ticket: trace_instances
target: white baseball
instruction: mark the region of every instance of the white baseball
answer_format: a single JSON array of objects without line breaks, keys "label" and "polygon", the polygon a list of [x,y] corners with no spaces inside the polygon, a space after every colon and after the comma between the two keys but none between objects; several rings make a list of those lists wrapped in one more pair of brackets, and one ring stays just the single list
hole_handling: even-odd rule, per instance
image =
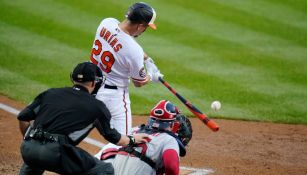
[{"label": "white baseball", "polygon": [[221,103],[218,101],[213,101],[211,105],[211,108],[216,111],[220,109],[221,107]]}]

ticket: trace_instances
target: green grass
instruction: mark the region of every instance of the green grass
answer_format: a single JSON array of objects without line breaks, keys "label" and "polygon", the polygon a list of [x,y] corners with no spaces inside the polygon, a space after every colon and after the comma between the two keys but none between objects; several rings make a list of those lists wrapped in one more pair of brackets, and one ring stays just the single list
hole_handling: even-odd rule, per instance
[{"label": "green grass", "polygon": [[[138,40],[143,47],[153,58],[168,82],[182,95],[211,117],[220,118],[302,124],[307,124],[307,2],[302,0],[289,1],[263,0],[256,1],[250,0],[196,0],[192,2],[181,0],[145,0],[156,9],[158,16],[156,22],[159,30],[154,31],[149,29]],[[73,67],[79,62],[88,60],[96,28],[102,19],[108,17],[115,17],[122,21],[126,9],[135,1],[127,0],[106,0],[93,3],[83,0],[50,0],[34,1],[18,0],[14,1],[6,0],[0,0],[0,93],[27,104],[41,91],[51,87],[70,86],[69,74]],[[162,99],[168,99],[179,106],[185,114],[192,114],[161,84],[151,84],[142,88],[130,87],[133,114],[147,114],[156,102]],[[222,102],[222,109],[216,113],[210,109],[210,103],[216,99]]]}]

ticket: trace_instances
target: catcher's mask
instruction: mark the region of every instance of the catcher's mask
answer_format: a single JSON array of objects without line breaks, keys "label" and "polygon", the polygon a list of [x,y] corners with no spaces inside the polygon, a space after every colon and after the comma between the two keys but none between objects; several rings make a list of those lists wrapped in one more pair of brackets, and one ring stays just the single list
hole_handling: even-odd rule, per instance
[{"label": "catcher's mask", "polygon": [[[158,129],[159,130],[164,130],[169,127],[173,127],[174,122],[176,122],[176,116],[179,112],[178,108],[175,106],[170,102],[166,100],[161,100],[151,111],[149,121],[148,119],[148,123],[149,127]],[[172,131],[175,133],[176,133],[176,131]]]},{"label": "catcher's mask", "polygon": [[187,145],[192,138],[192,132],[193,134],[192,125],[190,121],[187,117],[182,114],[178,114],[177,116],[176,114],[176,121],[179,122],[179,128],[177,132],[179,138],[185,147]]}]

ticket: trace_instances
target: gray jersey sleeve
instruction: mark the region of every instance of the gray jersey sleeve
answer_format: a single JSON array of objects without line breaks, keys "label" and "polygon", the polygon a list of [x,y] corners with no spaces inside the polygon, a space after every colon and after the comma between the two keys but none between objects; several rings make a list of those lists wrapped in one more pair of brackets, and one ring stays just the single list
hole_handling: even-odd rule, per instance
[{"label": "gray jersey sleeve", "polygon": [[[177,142],[176,139],[169,135],[165,133],[161,133],[157,134],[151,135],[152,140],[148,143],[146,144],[147,146],[146,156],[150,158],[156,163],[156,167],[157,169],[163,167],[163,163],[162,158],[163,152],[169,149],[172,149],[176,151],[179,158],[179,147]],[[154,175],[156,174],[156,170],[151,167],[146,163],[136,157],[124,155],[117,155],[114,160],[113,163],[116,175],[128,175],[132,174],[139,175],[149,174],[150,175]],[[140,151],[142,150],[138,149],[136,150]]]}]

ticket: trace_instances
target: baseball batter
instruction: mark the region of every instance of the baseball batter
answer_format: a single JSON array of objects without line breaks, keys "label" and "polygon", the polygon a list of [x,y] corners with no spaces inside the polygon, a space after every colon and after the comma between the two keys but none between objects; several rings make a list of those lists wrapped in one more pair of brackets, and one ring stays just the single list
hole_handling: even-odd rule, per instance
[{"label": "baseball batter", "polygon": [[100,158],[102,160],[106,162],[110,162],[113,164],[115,175],[128,175],[132,174],[137,175],[142,175],[146,174],[153,175],[159,174],[174,175],[179,175],[179,156],[185,156],[186,151],[185,147],[189,142],[192,137],[192,129],[190,121],[183,115],[178,113],[178,111],[174,105],[168,101],[162,99],[152,110],[147,125],[140,126],[135,132],[138,133],[145,133],[150,134],[150,140],[146,143],[134,145],[130,145],[119,149],[108,149],[104,151]]},{"label": "baseball batter", "polygon": [[100,88],[97,93],[96,98],[104,102],[109,110],[112,116],[110,123],[113,128],[117,129],[120,133],[125,134],[131,133],[131,128],[132,124],[129,92],[128,87],[131,80],[136,87],[140,87],[148,83],[149,81],[158,82],[158,78],[163,76],[154,63],[143,50],[141,46],[136,42],[134,38],[140,35],[149,27],[156,29],[154,22],[156,17],[156,13],[154,9],[145,3],[135,3],[129,8],[124,21],[120,22],[116,19],[112,18],[105,18],[100,24],[97,30],[90,59],[95,64],[103,71],[105,78],[105,82]]}]

